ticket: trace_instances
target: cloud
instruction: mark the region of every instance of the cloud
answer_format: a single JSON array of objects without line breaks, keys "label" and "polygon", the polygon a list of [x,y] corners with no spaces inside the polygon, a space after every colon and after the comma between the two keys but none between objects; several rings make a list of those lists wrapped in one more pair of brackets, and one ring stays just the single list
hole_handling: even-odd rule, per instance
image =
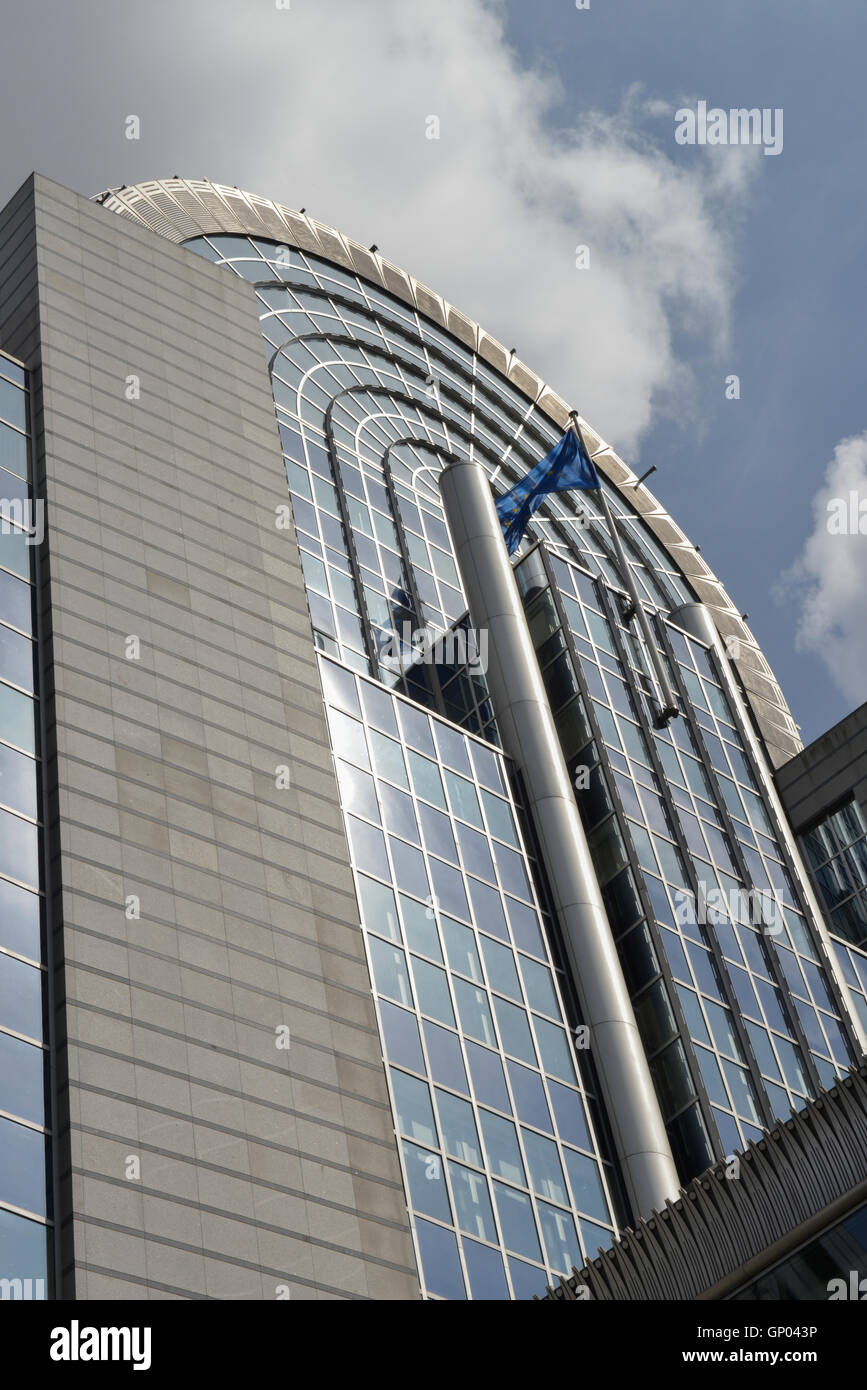
[{"label": "cloud", "polygon": [[[11,11],[6,54],[40,52],[40,120],[7,144],[10,193],[27,171],[16,164],[21,148],[40,170],[86,192],[178,173],[233,184],[308,211],[381,252],[471,315],[577,406],[613,444],[634,460],[641,440],[660,414],[682,420],[695,415],[696,381],[720,362],[729,338],[738,214],[761,162],[755,149],[678,149],[673,115],[682,97],[626,88],[618,110],[590,111],[558,84],[549,67],[532,67],[508,44],[504,0],[291,0],[291,7],[226,0],[148,0],[148,4],[106,7],[105,0],[83,0],[56,8],[47,27],[37,6]],[[33,104],[22,64],[4,65],[3,104],[11,120]],[[574,12],[570,70],[598,61],[584,15]],[[128,112],[141,117],[141,140],[126,141],[122,128]],[[589,246],[590,269],[576,269],[576,248]],[[440,139],[426,139],[427,117],[439,117]]]},{"label": "cloud", "polygon": [[[256,178],[262,191],[275,189],[274,149],[283,151],[292,179],[276,178],[282,190],[325,219],[369,242],[477,319],[578,407],[614,443],[633,456],[657,409],[672,411],[689,398],[696,362],[724,351],[729,334],[733,252],[724,229],[745,181],[729,171],[755,167],[749,151],[700,152],[698,159],[674,163],[674,103],[657,143],[650,139],[645,105],[633,89],[614,115],[564,107],[563,93],[550,75],[527,68],[507,44],[499,6],[475,0],[442,0],[436,5],[405,4],[405,0],[322,0],[313,8],[293,10],[285,48],[272,69],[280,72],[292,110],[310,112],[302,123],[288,115],[277,140],[262,144]],[[424,138],[429,115],[440,119],[440,139]],[[689,361],[677,355],[674,344],[680,333],[689,338]],[[577,247],[589,247],[590,269],[576,269]],[[575,42],[579,66],[583,44],[577,18]]]},{"label": "cloud", "polygon": [[[867,532],[867,431],[839,442],[827,467],[824,484],[813,500],[814,527],[796,564],[782,576],[776,597],[795,601],[800,609],[797,636],[797,649],[820,656],[838,690],[854,707],[863,702],[867,693],[867,625],[865,621],[865,596],[867,592],[867,538],[858,532],[858,503],[863,504],[864,526]],[[842,531],[838,516],[846,529]]]}]

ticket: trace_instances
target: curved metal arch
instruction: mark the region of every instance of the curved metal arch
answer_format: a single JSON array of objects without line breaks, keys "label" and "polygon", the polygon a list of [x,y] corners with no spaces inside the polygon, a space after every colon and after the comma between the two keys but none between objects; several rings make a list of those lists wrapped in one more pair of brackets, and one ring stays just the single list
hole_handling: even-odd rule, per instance
[{"label": "curved metal arch", "polygon": [[[176,245],[203,235],[234,235],[256,237],[309,252],[370,283],[374,288],[410,306],[436,328],[454,338],[462,350],[475,352],[485,365],[537,406],[561,431],[566,429],[572,407],[537,375],[479,325],[399,267],[328,226],[272,200],[208,180],[175,178],[104,190],[93,199],[112,214],[127,217]],[[736,666],[773,766],[779,766],[800,750],[803,745],[783,694],[753,634],[719,581],[667,511],[630,468],[587,422],[580,420],[599,468],[617,490],[628,488],[637,513],[709,610],[722,637],[736,637],[741,644]]]}]

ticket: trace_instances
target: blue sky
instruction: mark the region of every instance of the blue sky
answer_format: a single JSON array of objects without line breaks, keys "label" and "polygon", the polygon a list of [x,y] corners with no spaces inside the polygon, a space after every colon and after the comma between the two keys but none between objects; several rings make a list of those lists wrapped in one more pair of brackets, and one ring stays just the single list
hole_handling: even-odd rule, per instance
[{"label": "blue sky", "polygon": [[[680,425],[668,419],[657,420],[641,441],[641,463],[661,469],[651,485],[742,607],[779,679],[807,742],[867,698],[867,686],[844,695],[817,653],[797,652],[798,594],[773,597],[781,575],[795,562],[813,525],[813,500],[837,442],[867,429],[867,206],[865,200],[867,6],[855,0],[731,0],[713,6],[684,0],[591,0],[590,11],[578,12],[561,0],[512,1],[508,8],[508,35],[528,60],[550,65],[563,85],[562,119],[568,123],[581,108],[614,109],[632,83],[665,102],[705,98],[710,106],[783,107],[785,140],[780,157],[764,157],[748,195],[739,205],[733,251],[737,282],[733,305],[731,347],[719,365],[705,361],[697,376],[697,418]],[[741,377],[741,400],[726,401],[721,383],[730,370]],[[671,144],[671,158],[687,166],[700,152]],[[867,644],[867,617],[851,639]]]},{"label": "blue sky", "polygon": [[[587,12],[564,0],[297,0],[286,11],[267,0],[152,0],[142,7],[90,0],[70,6],[57,2],[9,11],[0,61],[0,203],[35,169],[83,193],[178,173],[237,185],[299,207],[381,250],[479,320],[569,398],[638,471],[657,464],[654,489],[749,618],[808,742],[867,697],[867,633],[863,619],[867,536],[829,537],[823,512],[827,498],[857,486],[867,499],[867,412],[863,288],[867,281],[864,188],[866,7],[861,0],[704,0],[593,0]],[[784,148],[775,158],[754,149],[702,149],[674,143],[674,111],[702,99],[718,107],[783,108]],[[591,247],[591,270],[575,270],[578,243]],[[725,377],[740,376],[741,400],[725,400]],[[140,116],[141,139],[125,139],[126,116]],[[430,114],[441,117],[441,140],[424,137]],[[800,580],[780,580],[800,561]]]}]

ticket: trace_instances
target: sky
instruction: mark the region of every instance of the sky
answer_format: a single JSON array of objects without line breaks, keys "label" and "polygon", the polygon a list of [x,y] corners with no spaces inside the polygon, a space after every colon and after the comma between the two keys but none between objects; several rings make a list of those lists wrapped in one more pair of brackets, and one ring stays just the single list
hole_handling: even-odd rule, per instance
[{"label": "sky", "polygon": [[[134,6],[111,0],[43,1],[6,10],[0,69],[0,206],[34,169],[83,194],[157,177],[206,177],[279,200],[370,244],[481,323],[571,402],[638,472],[656,465],[653,488],[749,619],[808,743],[867,698],[867,370],[865,165],[867,6],[858,0],[578,0],[454,0],[153,0]],[[702,103],[711,109],[767,109],[778,154],[738,143],[677,143],[678,113]]]}]

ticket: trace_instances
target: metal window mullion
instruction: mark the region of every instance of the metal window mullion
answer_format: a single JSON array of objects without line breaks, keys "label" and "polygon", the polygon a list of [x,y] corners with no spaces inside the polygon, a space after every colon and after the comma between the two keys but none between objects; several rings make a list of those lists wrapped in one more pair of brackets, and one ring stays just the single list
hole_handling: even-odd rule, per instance
[{"label": "metal window mullion", "polygon": [[[393,449],[407,443],[416,443],[414,435],[404,439],[400,439],[389,445],[382,457],[382,463],[385,485],[389,501],[393,514],[400,552],[410,594],[419,622],[422,623],[422,600],[417,585],[413,563],[410,556],[389,457]],[[438,663],[434,662],[431,665],[433,673],[432,687],[437,713],[445,717],[446,711]],[[431,448],[435,446],[425,445]]]},{"label": "metal window mullion", "polygon": [[[673,833],[697,904],[699,900],[697,876],[689,848],[679,822],[676,805],[668,789],[668,781],[656,747],[655,731],[651,729],[631,665],[627,659],[619,627],[608,592],[602,585],[602,596],[629,687],[636,705],[637,716],[648,747],[652,765],[668,810]],[[717,940],[713,932],[707,931],[705,935],[721,981],[724,997],[755,1088],[760,1112],[767,1129],[773,1128],[774,1120],[755,1056],[741,1016],[735,993]],[[689,705],[680,689],[681,702],[688,711]],[[732,1110],[737,1115],[737,1108],[733,1103]],[[719,1051],[714,1040],[714,1052]]]},{"label": "metal window mullion", "polygon": [[[754,894],[756,890],[731,817],[720,787],[716,773],[706,749],[699,722],[694,718],[680,667],[666,632],[664,621],[657,625],[658,634],[672,670],[673,676],[686,711],[685,718],[705,774],[715,796],[717,813],[721,816],[735,862],[745,885],[751,888]],[[801,1049],[811,1080],[819,1093],[823,1088],[796,1008],[792,1005],[787,1009],[795,1037]],[[784,1001],[788,1001],[791,994],[776,953],[768,950],[766,954],[772,979],[778,988]],[[754,1056],[750,1043],[749,1055]],[[791,1089],[786,1079],[786,1090]],[[764,1082],[760,1087],[764,1095]]]},{"label": "metal window mullion", "polygon": [[[859,1038],[852,1024],[850,1012],[840,987],[833,960],[816,928],[804,891],[801,868],[797,866],[790,851],[785,830],[781,825],[771,798],[760,795],[764,808],[770,811],[777,843],[794,888],[799,909],[823,971],[823,976],[838,1010],[840,1023],[856,1058],[862,1055],[863,1049]],[[754,757],[750,739],[742,738],[742,751],[748,763],[757,788],[762,789],[765,785],[765,778]],[[726,684],[715,649],[708,648],[712,669],[716,670],[719,684],[725,695]],[[775,963],[779,964],[775,949],[770,953]],[[819,1078],[819,1091],[826,1089]],[[737,708],[733,712],[737,719]],[[815,1069],[811,1058],[811,1069]]]},{"label": "metal window mullion", "polygon": [[[549,584],[549,588],[572,662],[591,732],[598,749],[600,766],[605,769],[608,789],[618,819],[628,861],[657,957],[659,976],[664,981],[681,1040],[691,1038],[643,878],[625,823],[626,817],[615,778],[611,774],[603,737],[581,666],[580,658],[561,599],[546,547],[541,542],[537,544]],[[718,1160],[724,1157],[710,1109],[710,1101],[693,1050],[691,1046],[684,1048],[688,1068],[714,1155]],[[671,1046],[671,1039],[663,1046]],[[630,991],[630,1000],[635,997]],[[647,1050],[642,1037],[642,1046]],[[640,924],[635,923],[631,931]]]}]

